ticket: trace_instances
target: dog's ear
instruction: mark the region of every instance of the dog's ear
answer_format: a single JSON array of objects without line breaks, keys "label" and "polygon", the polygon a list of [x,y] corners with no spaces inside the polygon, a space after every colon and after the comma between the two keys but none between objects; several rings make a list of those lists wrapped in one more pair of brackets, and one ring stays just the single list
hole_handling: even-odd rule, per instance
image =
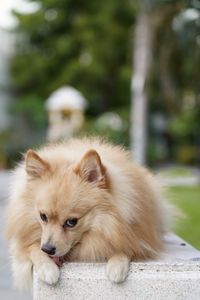
[{"label": "dog's ear", "polygon": [[28,150],[26,154],[26,158],[25,160],[26,164],[25,168],[28,175],[33,178],[37,178],[42,176],[46,171],[50,170],[50,166],[49,166],[48,162],[44,161],[37,153],[32,150]]},{"label": "dog's ear", "polygon": [[89,182],[96,182],[103,186],[106,181],[106,169],[103,165],[100,158],[99,154],[94,150],[89,150],[83,157],[79,164],[77,165],[75,169],[75,173],[79,175],[80,177]]}]

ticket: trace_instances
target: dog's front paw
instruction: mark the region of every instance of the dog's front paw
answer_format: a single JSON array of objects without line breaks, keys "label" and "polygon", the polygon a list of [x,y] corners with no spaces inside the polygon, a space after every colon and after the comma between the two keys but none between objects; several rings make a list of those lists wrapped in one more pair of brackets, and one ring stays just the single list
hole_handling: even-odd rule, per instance
[{"label": "dog's front paw", "polygon": [[110,281],[115,283],[119,283],[124,281],[126,278],[128,274],[129,268],[129,259],[125,256],[113,256],[108,262],[106,268],[107,275]]},{"label": "dog's front paw", "polygon": [[57,282],[59,278],[60,273],[59,269],[56,264],[49,262],[45,263],[44,263],[39,266],[36,271],[38,275],[39,279],[51,285],[57,283]]}]

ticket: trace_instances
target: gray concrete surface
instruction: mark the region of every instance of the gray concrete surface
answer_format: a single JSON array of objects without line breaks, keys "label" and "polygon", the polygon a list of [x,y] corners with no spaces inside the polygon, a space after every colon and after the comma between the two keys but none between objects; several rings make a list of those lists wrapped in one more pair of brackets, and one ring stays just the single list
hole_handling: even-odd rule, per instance
[{"label": "gray concrete surface", "polygon": [[157,300],[200,300],[200,252],[179,238],[171,234],[165,237],[166,249],[159,259],[155,261],[131,263],[129,274],[127,279],[124,283],[118,284],[111,283],[107,278],[105,271],[106,267],[104,263],[93,264],[91,263],[66,263],[61,270],[60,280],[55,286],[51,286],[39,280],[36,273],[34,275],[34,300],[89,300],[144,300],[148,299]]},{"label": "gray concrete surface", "polygon": [[12,281],[9,263],[9,256],[7,246],[4,237],[4,224],[5,218],[4,220],[5,213],[4,215],[5,210],[8,193],[9,190],[10,174],[11,173],[7,172],[0,171],[0,299],[3,300],[28,300],[33,299],[31,295],[27,293],[20,293],[13,289],[12,285]]}]

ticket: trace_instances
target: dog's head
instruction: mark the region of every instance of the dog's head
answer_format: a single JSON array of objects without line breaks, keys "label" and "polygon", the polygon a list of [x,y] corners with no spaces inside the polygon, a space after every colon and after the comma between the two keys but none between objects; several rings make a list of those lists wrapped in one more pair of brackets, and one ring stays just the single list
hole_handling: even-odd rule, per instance
[{"label": "dog's head", "polygon": [[95,150],[88,151],[78,163],[71,163],[63,161],[62,165],[54,162],[49,159],[44,159],[43,156],[29,149],[26,156],[26,170],[28,177],[28,187],[31,192],[31,196],[35,205],[35,211],[36,217],[42,228],[41,245],[41,249],[48,254],[52,256],[61,257],[68,253],[73,246],[80,242],[84,234],[91,230],[95,230],[96,227],[101,226],[102,220],[101,216],[109,211],[110,205],[109,181],[105,166],[101,163],[101,158]]}]

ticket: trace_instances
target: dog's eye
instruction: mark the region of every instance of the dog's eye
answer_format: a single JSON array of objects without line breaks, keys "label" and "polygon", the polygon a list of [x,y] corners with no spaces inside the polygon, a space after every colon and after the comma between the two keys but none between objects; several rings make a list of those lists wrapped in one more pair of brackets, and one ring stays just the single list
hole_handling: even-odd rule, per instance
[{"label": "dog's eye", "polygon": [[66,227],[71,228],[75,227],[78,221],[78,219],[76,218],[69,218],[71,219],[67,219],[65,222],[63,227]]},{"label": "dog's eye", "polygon": [[47,222],[48,222],[48,218],[47,218],[46,214],[42,213],[40,213],[40,217],[42,221]]}]

